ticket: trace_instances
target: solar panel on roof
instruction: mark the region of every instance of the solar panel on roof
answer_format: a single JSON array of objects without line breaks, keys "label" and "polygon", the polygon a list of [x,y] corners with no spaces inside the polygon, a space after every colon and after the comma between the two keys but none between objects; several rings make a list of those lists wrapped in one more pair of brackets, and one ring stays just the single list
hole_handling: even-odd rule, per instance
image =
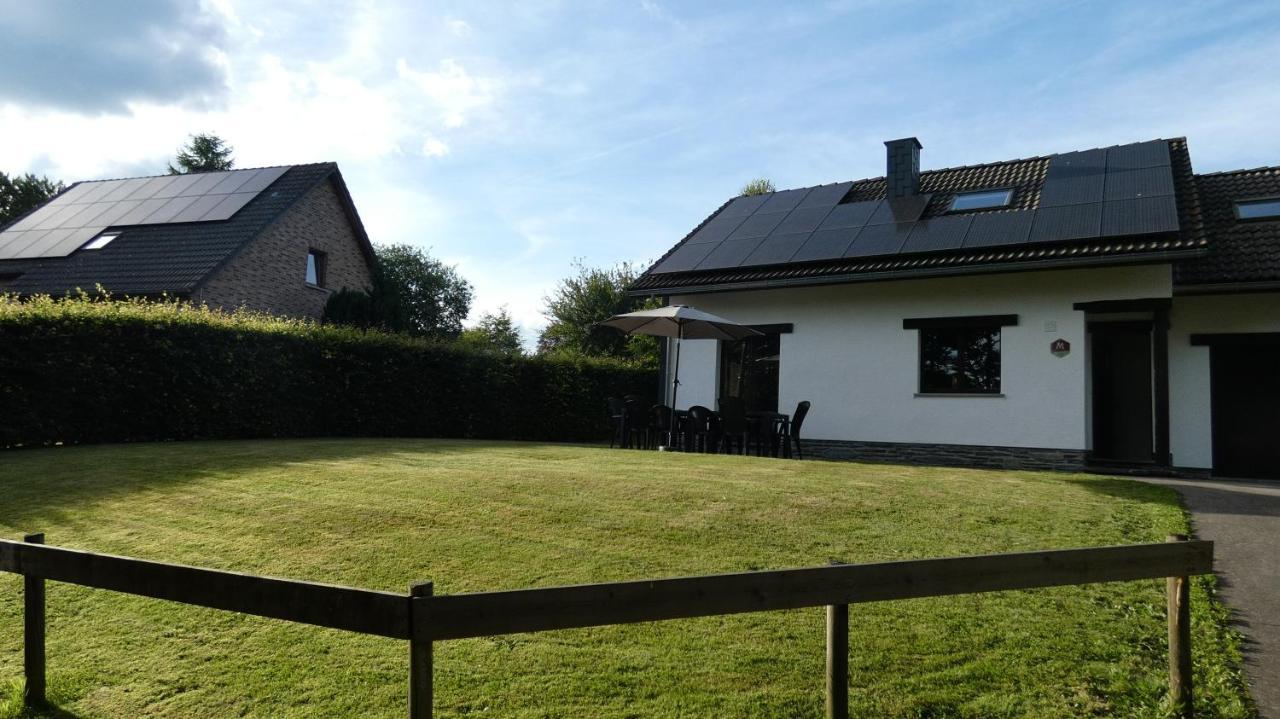
[{"label": "solar panel on roof", "polygon": [[890,224],[870,225],[862,228],[852,244],[844,253],[844,257],[856,257],[880,255],[898,254],[913,228],[914,223],[888,223]]},{"label": "solar panel on roof", "polygon": [[1113,170],[1136,169],[1171,165],[1171,159],[1168,140],[1158,140],[1141,143],[1136,143],[1107,149],[1106,166],[1109,171]]},{"label": "solar panel on roof", "polygon": [[1104,199],[1109,201],[1168,195],[1174,194],[1174,185],[1171,168],[1167,165],[1147,168],[1107,171]]},{"label": "solar panel on roof", "polygon": [[843,258],[846,250],[854,241],[861,228],[857,227],[821,229],[813,233],[792,257],[791,261],[796,262]]},{"label": "solar panel on roof", "polygon": [[983,213],[975,215],[962,244],[963,248],[971,248],[1020,244],[1028,240],[1035,214],[1031,209],[1005,212]]},{"label": "solar panel on roof", "polygon": [[1103,200],[1106,150],[1087,150],[1056,155],[1051,158],[1040,195],[1040,208],[1097,202]]},{"label": "solar panel on roof", "polygon": [[756,213],[765,213],[789,211],[797,207],[810,192],[810,188],[802,188],[798,189],[788,190],[773,193],[768,196],[768,200],[758,209]]},{"label": "solar panel on roof", "polygon": [[867,224],[869,219],[881,204],[881,200],[859,202],[842,204],[836,206],[820,225],[820,229],[851,227],[860,227]]},{"label": "solar panel on roof", "polygon": [[942,217],[916,222],[901,250],[904,253],[929,252],[960,248],[972,222],[972,215],[966,216]]},{"label": "solar panel on roof", "polygon": [[745,216],[724,217],[723,215],[718,215],[708,221],[686,241],[692,243],[719,242],[728,237],[744,220]]},{"label": "solar panel on roof", "polygon": [[1146,197],[1105,203],[1102,218],[1101,236],[1118,236],[1178,231],[1179,227],[1175,197],[1171,196]]},{"label": "solar panel on roof", "polygon": [[1103,203],[1098,203],[1042,208],[1036,209],[1029,240],[1034,243],[1093,238],[1100,236],[1102,208]]},{"label": "solar panel on roof", "polygon": [[[170,176],[96,181],[79,183],[51,200],[0,234],[0,258],[60,256],[76,249],[80,245],[70,246],[85,232],[50,232],[54,230],[84,230],[95,235],[110,226],[227,220],[287,171],[289,167],[278,167]],[[12,233],[25,232],[20,238]]]},{"label": "solar panel on roof", "polygon": [[810,208],[798,208],[789,213],[785,218],[771,234],[791,234],[801,232],[809,233],[816,229],[830,212],[832,208],[828,207],[814,207]]},{"label": "solar panel on roof", "polygon": [[820,207],[831,207],[839,204],[852,186],[852,181],[830,185],[826,185],[813,188],[797,207],[801,208]]},{"label": "solar panel on roof", "polygon": [[779,264],[787,262],[805,242],[810,237],[811,231],[798,233],[769,235],[739,266]]},{"label": "solar panel on roof", "polygon": [[653,270],[659,273],[688,271],[694,269],[717,245],[713,243],[705,243],[695,244],[685,243],[676,249]]},{"label": "solar panel on roof", "polygon": [[753,213],[761,207],[769,198],[769,194],[762,195],[740,196],[731,201],[728,206],[719,213],[718,217],[744,217]]},{"label": "solar panel on roof", "polygon": [[759,212],[746,218],[736,230],[727,237],[728,241],[751,238],[764,237],[774,230],[786,216],[788,212],[775,212],[769,213]]},{"label": "solar panel on roof", "polygon": [[738,240],[728,240],[718,245],[696,266],[697,270],[737,267],[763,242],[763,238],[749,238]]}]

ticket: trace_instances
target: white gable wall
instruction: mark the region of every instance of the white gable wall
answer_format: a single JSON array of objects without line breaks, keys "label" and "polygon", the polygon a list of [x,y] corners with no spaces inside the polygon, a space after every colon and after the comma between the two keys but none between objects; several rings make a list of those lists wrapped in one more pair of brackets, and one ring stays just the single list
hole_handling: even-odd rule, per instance
[{"label": "white gable wall", "polygon": [[[1171,281],[1169,265],[1148,266],[1069,270],[673,296],[672,304],[686,304],[748,324],[792,323],[795,331],[781,336],[780,411],[791,412],[801,399],[813,403],[803,434],[812,439],[983,445],[1038,448],[1088,449],[1085,313],[1073,310],[1074,302],[1170,296]],[[918,332],[901,328],[905,318],[1016,314],[1020,324],[1002,330],[1002,397],[918,396]],[[681,354],[679,407],[700,404],[715,408],[718,342],[685,340]],[[1051,355],[1049,343],[1060,337],[1070,341],[1073,350],[1064,358]]]}]

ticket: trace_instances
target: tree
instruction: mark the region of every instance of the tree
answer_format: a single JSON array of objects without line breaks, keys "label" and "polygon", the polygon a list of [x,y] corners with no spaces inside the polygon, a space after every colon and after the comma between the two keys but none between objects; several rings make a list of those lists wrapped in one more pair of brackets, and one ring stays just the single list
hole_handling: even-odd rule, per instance
[{"label": "tree", "polygon": [[513,356],[523,355],[523,346],[519,330],[507,307],[503,306],[495,313],[484,313],[475,327],[464,329],[458,340],[465,346],[502,355]]},{"label": "tree", "polygon": [[473,286],[458,274],[456,268],[430,256],[426,251],[404,244],[376,246],[378,270],[372,297],[384,317],[386,328],[437,339],[454,339],[461,333],[463,321],[469,313],[473,296]]},{"label": "tree", "polygon": [[538,340],[538,351],[544,353],[560,353],[628,359],[649,366],[657,366],[659,353],[657,339],[646,336],[631,336],[597,324],[611,316],[643,307],[659,306],[657,300],[639,301],[626,295],[626,291],[640,273],[631,263],[622,263],[612,268],[590,268],[578,261],[573,264],[576,274],[560,281],[550,297],[543,298],[546,305],[543,314],[550,320]]},{"label": "tree", "polygon": [[172,175],[227,170],[232,169],[234,162],[232,155],[234,149],[218,136],[211,134],[198,134],[190,136],[187,144],[179,150],[175,159],[177,166],[172,163],[168,164],[168,173]]},{"label": "tree", "polygon": [[51,180],[45,176],[38,177],[30,173],[13,176],[0,172],[0,227],[32,210],[65,188],[62,182]]},{"label": "tree", "polygon": [[770,180],[766,178],[757,178],[746,183],[742,188],[740,194],[743,196],[749,196],[765,194],[775,192],[776,188]]}]

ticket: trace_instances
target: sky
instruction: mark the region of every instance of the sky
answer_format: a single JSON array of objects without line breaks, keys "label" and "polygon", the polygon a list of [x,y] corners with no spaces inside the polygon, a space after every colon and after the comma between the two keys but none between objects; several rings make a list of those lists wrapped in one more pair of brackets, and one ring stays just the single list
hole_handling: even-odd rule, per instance
[{"label": "sky", "polygon": [[1280,164],[1280,2],[813,2],[676,2],[669,0],[471,2],[169,0],[0,0],[0,172],[32,172],[67,181],[158,174],[191,133],[214,132],[232,144],[239,168],[336,160],[374,242],[413,244],[454,265],[476,287],[472,320],[505,305],[531,341],[544,324],[543,299],[578,261],[593,266],[654,261],[750,179],[766,176],[780,189],[883,175],[885,140],[914,135],[923,142],[922,169],[957,166],[1166,137],[1187,136],[1197,172]]}]

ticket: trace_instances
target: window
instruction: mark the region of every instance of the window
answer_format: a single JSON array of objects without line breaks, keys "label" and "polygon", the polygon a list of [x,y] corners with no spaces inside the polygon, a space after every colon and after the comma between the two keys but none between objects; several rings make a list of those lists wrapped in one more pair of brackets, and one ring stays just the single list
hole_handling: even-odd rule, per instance
[{"label": "window", "polygon": [[949,212],[960,212],[973,210],[1006,207],[1011,203],[1013,189],[999,189],[997,190],[989,190],[959,193],[953,198]]},{"label": "window", "polygon": [[84,245],[81,249],[86,250],[98,250],[104,248],[112,241],[118,237],[120,233],[116,232],[104,233],[97,236]]},{"label": "window", "polygon": [[319,287],[325,287],[326,254],[316,250],[309,250],[307,258],[305,281],[308,285]]},{"label": "window", "polygon": [[908,319],[903,321],[904,329],[919,330],[919,394],[983,394],[998,395],[1001,390],[1001,327],[1017,325],[1017,315],[981,316]]},{"label": "window", "polygon": [[1235,204],[1237,218],[1241,220],[1266,219],[1280,219],[1280,198],[1256,199],[1255,200],[1239,201]]},{"label": "window", "polygon": [[736,341],[725,341],[721,343],[719,397],[742,397],[746,411],[778,411],[778,396],[780,356],[780,334],[767,334]]}]

